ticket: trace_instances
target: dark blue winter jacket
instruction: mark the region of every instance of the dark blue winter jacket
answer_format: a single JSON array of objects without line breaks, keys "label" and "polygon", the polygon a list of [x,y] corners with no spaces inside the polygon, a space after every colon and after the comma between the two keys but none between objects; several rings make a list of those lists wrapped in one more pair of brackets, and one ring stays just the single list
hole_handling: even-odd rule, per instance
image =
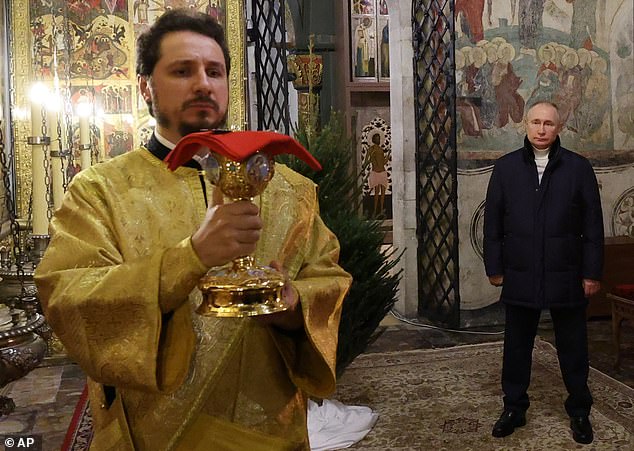
[{"label": "dark blue winter jacket", "polygon": [[486,199],[484,229],[484,257],[487,276],[504,275],[501,299],[504,303],[536,308],[587,306],[581,279],[601,280],[603,264],[603,220],[597,180],[590,163],[587,159],[560,146],[559,137],[550,149],[548,162],[540,184],[531,143],[526,139],[523,148],[505,155],[497,160],[489,182]]}]

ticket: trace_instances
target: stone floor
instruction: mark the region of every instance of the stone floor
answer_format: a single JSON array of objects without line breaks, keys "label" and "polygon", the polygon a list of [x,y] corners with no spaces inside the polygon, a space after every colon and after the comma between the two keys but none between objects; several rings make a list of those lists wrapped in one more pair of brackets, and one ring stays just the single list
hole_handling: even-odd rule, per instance
[{"label": "stone floor", "polygon": [[7,416],[0,418],[0,435],[13,434],[23,436],[39,436],[38,440],[42,445],[42,451],[59,451],[72,416],[77,402],[85,385],[85,377],[79,366],[69,363],[50,366],[40,366],[21,379],[9,384],[0,391],[0,395],[10,396],[16,405],[14,412]]},{"label": "stone floor", "polygon": [[[8,385],[0,390],[0,395],[11,396],[17,407],[13,413],[0,419],[0,435],[9,434],[18,434],[22,435],[37,434],[41,437],[43,451],[59,450],[75,406],[85,383],[85,376],[76,364],[67,363],[48,366],[41,366],[23,378]],[[450,331],[404,323],[389,315],[377,330],[366,352],[377,352],[446,347],[490,341],[502,340],[503,336],[500,327],[477,331]],[[634,388],[634,325],[624,325],[623,330],[622,363],[619,369],[614,368],[614,353],[611,341],[611,319],[594,319],[589,321],[589,343],[591,366]],[[553,343],[553,332],[549,323],[540,325],[539,336]]]}]

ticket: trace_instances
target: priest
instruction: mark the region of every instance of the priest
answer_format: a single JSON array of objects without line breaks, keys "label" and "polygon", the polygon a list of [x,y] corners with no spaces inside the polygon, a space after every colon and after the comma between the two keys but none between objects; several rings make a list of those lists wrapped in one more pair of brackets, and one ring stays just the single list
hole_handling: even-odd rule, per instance
[{"label": "priest", "polygon": [[[164,161],[179,141],[196,131],[223,128],[227,112],[230,59],[222,28],[209,16],[186,9],[168,11],[137,39],[137,69],[139,89],[158,125],[148,145],[82,171],[71,182],[62,205],[51,222],[51,242],[36,272],[35,279],[46,317],[68,352],[87,374],[95,432],[91,450],[284,450],[309,449],[306,425],[307,397],[325,397],[334,390],[337,339],[341,305],[352,278],[337,265],[340,244],[319,217],[315,184],[280,164],[264,192],[253,201],[230,202],[202,176],[199,165],[176,151]],[[194,311],[201,299],[196,285],[211,267],[222,266],[244,255],[254,255],[257,262],[282,268],[289,276],[282,295],[288,310],[255,318],[217,318],[197,315]],[[316,168],[317,162],[287,137],[277,141],[262,144],[272,153],[295,152]],[[225,147],[235,150],[234,134]],[[238,159],[250,152],[238,149]]]}]

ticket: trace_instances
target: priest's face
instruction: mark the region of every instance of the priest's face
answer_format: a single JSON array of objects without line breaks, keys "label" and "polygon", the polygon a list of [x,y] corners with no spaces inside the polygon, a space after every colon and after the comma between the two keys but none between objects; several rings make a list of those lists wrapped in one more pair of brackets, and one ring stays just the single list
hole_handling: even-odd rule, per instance
[{"label": "priest's face", "polygon": [[228,102],[228,80],[224,56],[221,47],[211,38],[191,31],[179,31],[166,34],[163,38],[160,47],[160,56],[151,75],[138,77],[140,91],[157,121],[157,129],[160,134],[174,143],[187,134],[204,129],[215,129],[223,126],[226,118]]}]

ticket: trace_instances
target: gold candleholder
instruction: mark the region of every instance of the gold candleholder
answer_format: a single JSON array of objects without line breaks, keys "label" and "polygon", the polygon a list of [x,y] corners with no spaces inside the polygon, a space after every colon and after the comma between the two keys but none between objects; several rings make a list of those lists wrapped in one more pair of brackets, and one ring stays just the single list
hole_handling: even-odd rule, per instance
[{"label": "gold candleholder", "polygon": [[[287,306],[282,300],[282,289],[285,283],[285,275],[272,267],[255,265],[253,257],[245,256],[237,259],[225,267],[211,269],[199,282],[198,286],[203,296],[203,301],[196,311],[199,315],[222,317],[242,317],[263,315],[286,310]],[[238,162],[218,154],[211,152],[204,156],[197,158],[210,182],[221,190],[223,194],[234,201],[249,200],[262,193],[274,174],[274,161],[272,157],[260,152],[255,153],[245,160]]]}]

